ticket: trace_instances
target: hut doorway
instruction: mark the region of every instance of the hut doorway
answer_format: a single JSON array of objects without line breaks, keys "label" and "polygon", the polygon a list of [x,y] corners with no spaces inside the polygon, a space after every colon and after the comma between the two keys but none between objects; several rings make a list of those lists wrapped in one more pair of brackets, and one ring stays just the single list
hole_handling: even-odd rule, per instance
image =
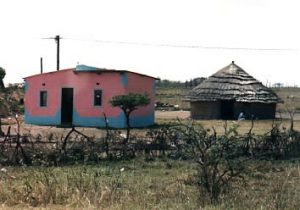
[{"label": "hut doorway", "polygon": [[221,119],[229,120],[230,119],[234,119],[234,106],[235,100],[222,100],[220,104],[220,107]]},{"label": "hut doorway", "polygon": [[73,121],[73,88],[62,88],[61,101],[61,124],[64,125],[71,125]]}]

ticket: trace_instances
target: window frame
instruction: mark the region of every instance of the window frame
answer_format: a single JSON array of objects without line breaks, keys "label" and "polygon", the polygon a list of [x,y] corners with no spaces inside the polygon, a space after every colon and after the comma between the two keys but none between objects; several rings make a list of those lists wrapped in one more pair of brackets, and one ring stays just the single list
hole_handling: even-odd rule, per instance
[{"label": "window frame", "polygon": [[39,107],[47,107],[48,105],[48,91],[44,90],[41,90],[39,94]]},{"label": "window frame", "polygon": [[[93,106],[96,107],[101,107],[103,103],[103,93],[102,89],[94,89],[93,92]],[[97,98],[97,96],[99,93],[100,91],[100,99]]]}]

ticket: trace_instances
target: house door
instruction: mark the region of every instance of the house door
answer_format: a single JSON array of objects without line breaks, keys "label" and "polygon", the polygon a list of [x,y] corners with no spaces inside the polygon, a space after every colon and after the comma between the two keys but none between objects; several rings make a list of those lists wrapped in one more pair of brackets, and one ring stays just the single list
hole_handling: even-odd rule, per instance
[{"label": "house door", "polygon": [[233,100],[223,100],[225,101],[221,101],[221,119],[225,119],[226,120],[230,119],[234,119],[234,105],[235,101]]},{"label": "house door", "polygon": [[72,124],[73,120],[73,88],[62,88],[61,109],[61,124]]}]

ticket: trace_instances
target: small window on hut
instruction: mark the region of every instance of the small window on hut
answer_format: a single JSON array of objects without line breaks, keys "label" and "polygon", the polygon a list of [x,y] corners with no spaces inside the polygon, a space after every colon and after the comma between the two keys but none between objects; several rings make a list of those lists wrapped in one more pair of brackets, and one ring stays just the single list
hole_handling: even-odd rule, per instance
[{"label": "small window on hut", "polygon": [[102,90],[94,90],[94,106],[101,106],[102,104]]},{"label": "small window on hut", "polygon": [[47,91],[40,91],[40,107],[46,107],[47,105]]}]

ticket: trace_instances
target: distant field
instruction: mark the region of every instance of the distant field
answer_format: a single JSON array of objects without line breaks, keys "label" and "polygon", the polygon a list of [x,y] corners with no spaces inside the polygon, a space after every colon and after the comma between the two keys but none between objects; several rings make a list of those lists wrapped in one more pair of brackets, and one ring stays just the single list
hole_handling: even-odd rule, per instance
[{"label": "distant field", "polygon": [[288,108],[293,108],[297,111],[300,111],[300,88],[276,88],[278,89],[274,89],[274,90],[278,95],[280,98],[284,100],[284,102],[283,104],[279,104],[277,108],[278,111],[285,111],[287,107]]},{"label": "distant field", "polygon": [[167,103],[175,105],[179,105],[179,108],[185,110],[190,108],[189,103],[181,100],[183,99],[183,98],[190,89],[184,88],[157,88],[156,95],[156,100],[161,102],[163,103]]}]

